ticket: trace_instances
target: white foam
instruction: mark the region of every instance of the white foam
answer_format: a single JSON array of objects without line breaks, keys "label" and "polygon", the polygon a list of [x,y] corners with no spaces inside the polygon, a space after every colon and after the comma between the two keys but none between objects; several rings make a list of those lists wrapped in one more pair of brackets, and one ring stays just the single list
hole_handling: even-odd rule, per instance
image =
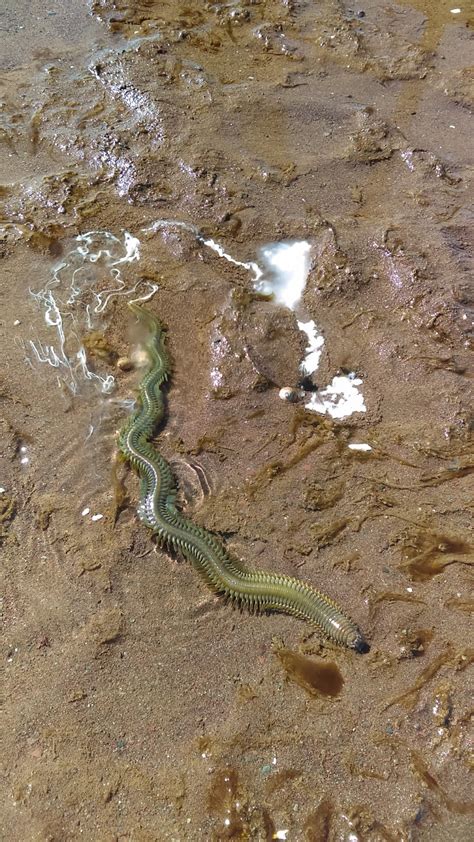
[{"label": "white foam", "polygon": [[370,451],[373,449],[372,448],[369,444],[365,443],[350,443],[348,446],[349,449],[356,451],[364,451],[362,452]]},{"label": "white foam", "polygon": [[366,408],[363,396],[357,387],[362,385],[362,379],[356,377],[354,373],[347,375],[341,375],[335,376],[330,384],[324,389],[312,394],[310,401],[304,406],[309,410],[323,414],[327,414],[334,418],[339,419],[345,418],[355,413],[365,412]]},{"label": "white foam", "polygon": [[319,365],[323,346],[324,346],[324,338],[315,324],[314,319],[307,322],[297,321],[298,327],[308,338],[308,344],[305,351],[305,357],[301,363],[300,370],[306,375],[310,375],[315,372]]},{"label": "white foam", "polygon": [[212,239],[208,239],[206,240],[202,240],[203,245],[211,249],[229,262],[235,265],[240,266],[253,273],[255,281],[259,280],[263,273],[259,266],[254,262],[243,262],[233,258],[230,254],[226,253],[222,246]]},{"label": "white foam", "polygon": [[[255,291],[273,296],[275,303],[284,306],[293,311],[297,310],[305,290],[310,268],[311,244],[305,240],[296,240],[270,243],[262,247],[259,252],[259,262],[238,260],[230,254],[214,239],[204,237],[196,226],[176,219],[160,219],[143,229],[142,233],[152,233],[165,228],[180,228],[193,234],[198,242],[215,252],[221,258],[252,273]],[[356,412],[366,412],[363,396],[357,388],[363,382],[353,374],[346,376],[338,376],[324,389],[314,394],[306,405],[307,409],[337,418],[344,418]],[[297,320],[298,329],[304,332],[308,340],[304,358],[300,365],[300,371],[305,375],[312,375],[318,369],[325,340],[314,320],[305,321]],[[219,367],[215,364],[210,375],[214,386],[220,384],[222,376]],[[288,389],[282,389],[279,394],[282,399],[288,400]]]},{"label": "white foam", "polygon": [[263,278],[257,280],[256,288],[260,292],[267,295],[273,295],[276,302],[294,310],[300,302],[305,288],[310,266],[310,255],[311,245],[306,241],[287,241],[264,246],[260,251],[260,258],[264,265]]},{"label": "white foam", "polygon": [[277,303],[294,310],[301,300],[309,273],[311,244],[306,241],[289,241],[270,243],[259,249],[259,256],[264,269],[255,261],[240,261],[227,252],[218,242],[211,238],[205,238],[196,226],[177,219],[161,219],[142,229],[142,233],[153,233],[164,228],[180,228],[193,234],[200,243],[213,251],[223,259],[252,273],[256,290],[266,295],[273,295]]}]

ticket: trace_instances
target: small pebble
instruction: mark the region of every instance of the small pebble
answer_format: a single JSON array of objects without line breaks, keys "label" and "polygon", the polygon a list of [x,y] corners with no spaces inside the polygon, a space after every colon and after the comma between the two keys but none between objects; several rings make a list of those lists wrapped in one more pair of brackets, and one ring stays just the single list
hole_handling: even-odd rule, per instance
[{"label": "small pebble", "polygon": [[302,390],[298,390],[290,387],[282,387],[279,392],[279,397],[283,400],[294,403],[298,401],[302,398],[304,394]]},{"label": "small pebble", "polygon": [[117,361],[116,366],[122,371],[128,371],[132,370],[134,366],[133,362],[130,358],[126,357],[120,357]]}]

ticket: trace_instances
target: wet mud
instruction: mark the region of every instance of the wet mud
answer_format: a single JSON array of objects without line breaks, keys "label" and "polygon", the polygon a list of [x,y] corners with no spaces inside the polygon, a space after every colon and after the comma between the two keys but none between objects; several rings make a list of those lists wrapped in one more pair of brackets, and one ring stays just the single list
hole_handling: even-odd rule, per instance
[{"label": "wet mud", "polygon": [[[424,0],[291,2],[87,2],[39,4],[7,1],[1,12],[4,115],[2,142],[0,533],[4,661],[1,836],[9,840],[290,840],[362,842],[467,839],[472,821],[472,649],[469,644],[474,548],[472,517],[474,451],[472,443],[472,149],[468,124],[473,105],[472,32],[466,5]],[[187,563],[159,549],[136,515],[139,483],[116,456],[116,434],[131,408],[142,366],[140,339],[125,307],[131,297],[142,297],[165,324],[174,369],[167,393],[167,418],[155,441],[179,478],[180,504],[190,517],[219,536],[246,565],[302,577],[337,600],[363,630],[372,648],[365,656],[334,647],[293,617],[241,614],[210,594]],[[256,289],[252,267],[269,243],[308,242],[308,271],[299,314]],[[341,418],[313,409],[336,378],[352,378],[364,401]],[[307,341],[296,320],[305,316],[324,336],[318,367],[308,373],[301,368]]]}]

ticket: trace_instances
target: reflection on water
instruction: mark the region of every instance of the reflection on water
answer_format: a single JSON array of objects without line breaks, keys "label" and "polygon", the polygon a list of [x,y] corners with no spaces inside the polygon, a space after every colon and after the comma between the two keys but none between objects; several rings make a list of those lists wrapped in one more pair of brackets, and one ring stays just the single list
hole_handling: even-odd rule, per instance
[{"label": "reflection on water", "polygon": [[158,286],[138,281],[128,288],[119,267],[139,260],[139,240],[125,231],[123,241],[107,231],[91,231],[76,237],[77,247],[73,249],[53,268],[52,275],[43,288],[37,291],[29,290],[32,297],[42,310],[45,323],[54,339],[47,343],[39,340],[28,340],[33,360],[46,364],[58,370],[58,374],[74,394],[78,393],[80,381],[93,381],[99,384],[102,392],[108,394],[114,389],[115,379],[112,374],[102,375],[92,370],[88,365],[85,333],[101,327],[103,323],[100,318],[111,300],[118,296],[132,297],[141,286],[145,289],[136,299],[146,301],[156,290]]}]

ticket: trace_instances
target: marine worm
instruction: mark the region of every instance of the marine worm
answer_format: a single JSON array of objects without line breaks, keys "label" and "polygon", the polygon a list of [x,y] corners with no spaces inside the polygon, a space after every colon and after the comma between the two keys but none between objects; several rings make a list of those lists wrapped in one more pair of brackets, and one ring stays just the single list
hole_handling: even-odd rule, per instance
[{"label": "marine worm", "polygon": [[121,452],[138,474],[141,482],[138,512],[140,518],[153,532],[162,546],[178,550],[195,568],[211,589],[234,603],[251,611],[269,611],[286,613],[303,619],[316,626],[325,636],[333,641],[362,653],[368,652],[369,647],[363,635],[356,625],[331,598],[303,581],[289,576],[248,569],[229,554],[225,547],[214,535],[185,517],[176,506],[176,486],[169,464],[150,442],[153,432],[164,417],[165,409],[162,387],[169,377],[170,363],[165,346],[165,337],[162,325],[151,313],[134,302],[129,302],[129,308],[146,327],[148,334],[145,345],[150,365],[139,386],[138,408],[129,418],[119,433],[118,445]]}]

